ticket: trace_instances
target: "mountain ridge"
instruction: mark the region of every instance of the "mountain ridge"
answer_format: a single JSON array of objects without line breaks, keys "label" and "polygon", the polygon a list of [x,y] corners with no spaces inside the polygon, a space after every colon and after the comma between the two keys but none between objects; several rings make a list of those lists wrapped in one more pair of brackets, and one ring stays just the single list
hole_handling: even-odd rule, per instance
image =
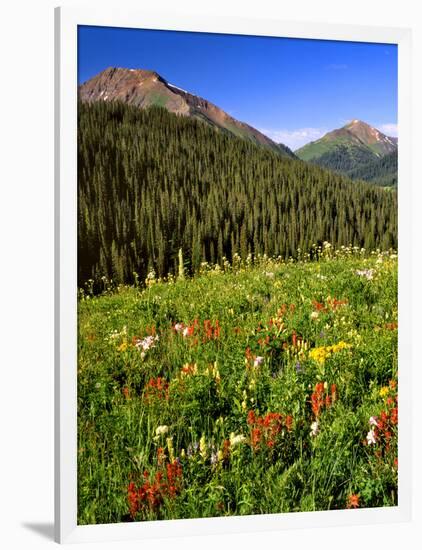
[{"label": "mountain ridge", "polygon": [[297,159],[314,164],[326,169],[341,173],[355,179],[357,174],[371,174],[370,182],[377,183],[376,171],[379,166],[382,181],[397,181],[397,173],[386,174],[386,167],[394,171],[394,163],[380,163],[376,161],[397,150],[397,139],[386,135],[374,127],[358,119],[353,119],[342,127],[328,132],[321,138],[305,145],[294,152],[284,144],[276,142],[249,124],[238,120],[210,101],[171,83],[154,70],[119,67],[108,67],[78,86],[78,97],[83,102],[90,103],[98,101],[118,101],[143,109],[154,106],[162,107],[174,114],[193,118],[201,121],[220,131],[230,134],[276,152],[282,156]]},{"label": "mountain ridge", "polygon": [[163,107],[173,113],[183,116],[191,116],[217,128],[248,140],[277,152],[282,155],[294,158],[294,153],[285,145],[276,143],[264,134],[247,123],[237,120],[215,104],[180,87],[169,82],[155,71],[144,69],[132,69],[120,67],[109,67],[96,75],[79,86],[78,91],[79,98],[84,102],[120,100],[128,104],[143,108],[155,105]]},{"label": "mountain ridge", "polygon": [[[377,161],[397,151],[398,145],[398,139],[386,135],[376,128],[358,119],[353,119],[344,126],[330,131],[319,139],[309,143],[294,152],[302,160],[316,164],[324,168],[336,171],[349,176],[358,173],[366,174],[364,167],[370,165],[374,167],[379,166],[385,182],[385,165]],[[372,174],[370,181],[377,182],[376,175]],[[397,174],[391,173],[391,177],[397,181]],[[394,163],[389,163],[390,169],[394,171]]]},{"label": "mountain ridge", "polygon": [[296,150],[295,154],[304,160],[312,160],[321,156],[321,149],[326,149],[324,152],[337,143],[347,141],[350,143],[366,147],[374,153],[374,155],[379,157],[392,152],[397,149],[397,139],[383,134],[381,131],[365,122],[358,119],[354,119],[342,127],[330,131],[317,140],[311,142]]}]

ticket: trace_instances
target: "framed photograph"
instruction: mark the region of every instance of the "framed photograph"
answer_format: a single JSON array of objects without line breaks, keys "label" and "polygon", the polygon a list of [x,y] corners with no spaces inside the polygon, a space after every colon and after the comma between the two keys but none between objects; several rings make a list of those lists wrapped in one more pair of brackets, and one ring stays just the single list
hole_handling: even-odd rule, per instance
[{"label": "framed photograph", "polygon": [[56,541],[63,542],[96,541],[409,520],[410,514],[410,30],[402,29],[170,15],[154,13],[56,8],[56,448]]}]

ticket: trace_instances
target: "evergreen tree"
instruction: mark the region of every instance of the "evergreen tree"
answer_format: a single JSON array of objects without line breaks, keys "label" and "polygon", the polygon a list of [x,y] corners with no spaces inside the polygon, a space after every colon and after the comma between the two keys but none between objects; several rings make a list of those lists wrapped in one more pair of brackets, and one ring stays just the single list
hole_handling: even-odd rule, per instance
[{"label": "evergreen tree", "polygon": [[158,275],[177,274],[179,249],[183,251],[184,266],[192,272],[198,269],[202,261],[220,262],[223,255],[230,260],[236,252],[244,258],[250,253],[294,257],[298,249],[309,250],[314,242],[327,240],[336,246],[350,244],[367,248],[397,248],[397,192],[358,181],[353,182],[343,176],[280,154],[210,127],[200,121],[170,113],[166,109],[156,107],[144,110],[117,102],[99,102],[91,104],[79,103],[78,146],[78,282],[81,287],[89,278],[111,277],[118,282],[132,282],[135,271],[141,281],[152,268]]}]

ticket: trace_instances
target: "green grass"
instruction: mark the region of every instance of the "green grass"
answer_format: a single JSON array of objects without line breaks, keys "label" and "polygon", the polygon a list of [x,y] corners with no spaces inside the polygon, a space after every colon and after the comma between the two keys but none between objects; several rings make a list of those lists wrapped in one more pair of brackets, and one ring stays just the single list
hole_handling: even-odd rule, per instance
[{"label": "green grass", "polygon": [[356,145],[350,141],[350,138],[342,136],[336,136],[336,138],[324,137],[314,142],[310,142],[295,152],[300,159],[305,161],[309,161],[317,159],[325,154],[331,153],[339,146],[344,146],[347,148],[352,150]]},{"label": "green grass", "polygon": [[339,147],[347,148],[351,157],[358,157],[364,154],[370,159],[374,160],[375,156],[371,154],[379,155],[376,144],[372,144],[366,145],[362,144],[358,144],[350,140],[350,137],[346,136],[336,136],[335,138],[329,137],[324,137],[314,142],[310,142],[295,152],[301,160],[308,161],[317,160],[321,157],[331,153],[335,154]]},{"label": "green grass", "polygon": [[[263,258],[215,268],[205,265],[197,276],[159,281],[151,275],[145,287],[106,287],[101,296],[82,295],[79,304],[78,428],[78,523],[85,524],[142,520],[338,509],[350,506],[351,495],[357,495],[359,507],[389,506],[397,504],[397,428],[396,424],[397,336],[397,260],[395,254],[365,253],[347,248],[334,254],[328,247],[319,261],[284,262]],[[377,417],[375,444],[366,445],[370,417]],[[149,335],[158,337],[144,353],[137,343]]]},{"label": "green grass", "polygon": [[153,105],[159,107],[165,107],[169,99],[165,94],[157,92],[152,92],[148,94],[149,105]]}]

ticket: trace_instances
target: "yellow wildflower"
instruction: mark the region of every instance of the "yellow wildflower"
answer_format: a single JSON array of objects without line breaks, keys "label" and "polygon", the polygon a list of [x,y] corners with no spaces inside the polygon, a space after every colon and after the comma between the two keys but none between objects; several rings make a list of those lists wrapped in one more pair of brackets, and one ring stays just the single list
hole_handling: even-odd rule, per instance
[{"label": "yellow wildflower", "polygon": [[317,348],[313,348],[309,353],[309,357],[317,362],[321,364],[323,364],[327,358],[331,355],[327,348],[325,347],[319,347]]},{"label": "yellow wildflower", "polygon": [[168,437],[166,441],[168,450],[169,456],[170,461],[173,462],[175,458],[174,454],[173,437],[171,436],[172,437]]},{"label": "yellow wildflower", "polygon": [[205,460],[207,457],[207,447],[206,442],[205,435],[202,435],[199,442],[199,450],[201,457]]},{"label": "yellow wildflower", "polygon": [[385,397],[387,396],[389,392],[389,388],[385,386],[380,389],[379,394],[381,397]]},{"label": "yellow wildflower", "polygon": [[211,374],[217,383],[219,383],[221,379],[220,374],[218,367],[217,362],[213,362],[215,363],[211,366]]},{"label": "yellow wildflower", "polygon": [[321,364],[325,363],[326,359],[333,354],[352,347],[351,345],[343,341],[338,342],[338,343],[331,346],[324,346],[312,349],[309,353],[309,357],[317,362]]},{"label": "yellow wildflower", "polygon": [[341,341],[336,344],[332,346],[331,345],[331,350],[333,353],[338,352],[344,349],[347,349],[351,348],[351,345],[343,341]]},{"label": "yellow wildflower", "polygon": [[123,352],[127,350],[128,346],[128,345],[127,341],[125,341],[117,347],[117,349],[119,352]]}]

